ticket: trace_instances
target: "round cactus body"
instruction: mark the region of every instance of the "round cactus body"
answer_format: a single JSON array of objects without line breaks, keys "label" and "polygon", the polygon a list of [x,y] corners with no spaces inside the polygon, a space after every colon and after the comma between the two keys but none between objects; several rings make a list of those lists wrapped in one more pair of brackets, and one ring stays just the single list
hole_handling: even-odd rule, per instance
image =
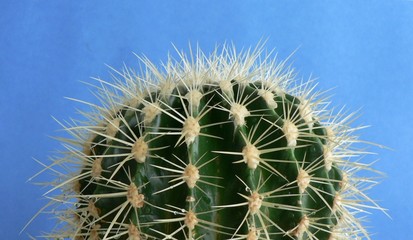
[{"label": "round cactus body", "polygon": [[238,54],[224,46],[221,53],[216,52],[208,57],[199,50],[189,60],[181,52],[179,61],[168,60],[164,70],[158,70],[148,60],[143,59],[147,71],[139,75],[127,68],[122,72],[115,71],[122,79],[111,83],[98,79],[101,105],[89,104],[95,109],[90,113],[82,113],[88,120],[62,124],[73,137],[64,141],[65,155],[57,159],[50,168],[62,167],[70,173],[57,172],[59,179],[47,195],[60,189],[62,194],[52,197],[50,205],[63,225],[45,237],[55,238],[91,239],[203,239],[207,240],[230,239],[324,239],[329,240],[370,238],[358,218],[364,207],[378,208],[363,192],[374,181],[357,176],[358,171],[370,168],[365,164],[350,160],[364,153],[351,145],[358,141],[353,129],[347,125],[352,116],[335,116],[326,109],[327,104],[309,83],[295,84],[293,69],[261,55],[261,48]]}]

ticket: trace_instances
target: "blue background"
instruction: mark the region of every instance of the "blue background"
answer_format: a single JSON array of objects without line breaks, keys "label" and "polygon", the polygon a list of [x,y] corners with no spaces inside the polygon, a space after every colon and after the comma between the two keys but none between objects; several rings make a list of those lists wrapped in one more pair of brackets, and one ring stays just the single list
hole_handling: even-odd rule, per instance
[{"label": "blue background", "polygon": [[[187,48],[189,42],[198,44],[207,52],[211,51],[217,43],[232,42],[239,48],[255,45],[262,38],[267,39],[267,49],[275,48],[283,59],[298,48],[292,59],[300,77],[307,79],[311,75],[318,78],[318,90],[331,89],[333,106],[345,106],[352,111],[359,110],[362,114],[353,126],[364,124],[372,126],[359,132],[363,139],[385,145],[394,150],[374,148],[378,156],[369,156],[366,160],[380,160],[374,166],[388,175],[370,193],[391,215],[391,219],[376,210],[369,218],[370,231],[374,233],[373,239],[411,239],[413,209],[411,204],[413,193],[412,125],[413,119],[413,2],[398,0],[377,1],[365,0],[329,1],[325,0],[299,1],[292,0],[266,1],[85,1],[81,4],[73,1],[0,1],[0,146],[1,154],[0,239],[28,239],[28,234],[38,235],[41,231],[50,229],[53,224],[48,215],[42,215],[19,236],[19,232],[32,215],[47,202],[40,196],[47,190],[25,181],[42,168],[31,157],[47,162],[47,157],[62,147],[48,136],[61,136],[60,127],[51,116],[61,119],[78,118],[75,109],[87,109],[83,105],[64,99],[65,95],[97,103],[89,88],[79,81],[88,81],[91,76],[109,79],[107,64],[119,69],[123,63],[137,68],[137,58],[131,53],[144,54],[156,63],[165,60],[168,52],[173,52],[172,42],[180,49]],[[50,180],[47,174],[36,180]]]}]

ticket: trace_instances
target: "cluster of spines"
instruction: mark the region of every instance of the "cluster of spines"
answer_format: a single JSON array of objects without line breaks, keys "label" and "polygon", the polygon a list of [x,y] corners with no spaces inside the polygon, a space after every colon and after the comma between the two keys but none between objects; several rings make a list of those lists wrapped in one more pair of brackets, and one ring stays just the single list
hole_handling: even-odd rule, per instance
[{"label": "cluster of spines", "polygon": [[[65,174],[54,168],[79,164],[80,171],[62,179],[45,195],[62,188],[64,194],[51,198],[51,205],[57,204],[70,205],[67,209],[60,207],[55,208],[60,220],[66,224],[67,230],[50,234],[46,237],[69,237],[83,239],[113,239],[126,236],[130,239],[176,239],[179,233],[187,239],[203,239],[203,235],[196,235],[196,228],[218,231],[229,239],[271,239],[284,236],[293,239],[317,239],[316,232],[327,232],[330,240],[369,237],[367,233],[356,216],[366,207],[379,208],[361,191],[375,183],[355,176],[358,171],[370,168],[366,164],[351,162],[346,159],[365,153],[350,146],[359,140],[352,135],[354,129],[348,127],[349,117],[337,118],[329,115],[325,103],[307,82],[293,87],[293,71],[285,66],[285,62],[279,64],[266,58],[260,62],[260,48],[237,55],[235,51],[224,47],[221,54],[216,53],[207,58],[199,49],[190,60],[181,53],[179,61],[168,60],[165,73],[158,70],[147,59],[142,59],[146,67],[145,75],[139,76],[127,68],[122,72],[115,71],[121,78],[114,75],[115,84],[98,79],[100,106],[88,103],[96,110],[91,113],[82,113],[89,121],[62,124],[74,138],[64,140],[66,151],[64,157],[56,159],[50,168],[62,178]],[[241,202],[212,206],[205,212],[193,211],[201,199],[196,198],[196,191],[205,192],[199,185],[221,188],[220,177],[202,174],[202,168],[215,161],[216,157],[207,159],[197,153],[198,137],[221,138],[204,129],[232,123],[233,136],[238,134],[245,146],[238,152],[217,149],[212,151],[215,155],[232,156],[234,166],[244,164],[250,171],[248,179],[236,178],[245,188],[245,192],[236,193]],[[296,161],[296,179],[290,179],[274,167],[274,163],[285,163],[287,159],[265,159],[264,155],[279,151],[285,151],[293,155],[297,147],[306,148],[315,143],[321,145],[322,154],[317,159],[306,162],[306,150],[300,161]],[[168,185],[152,193],[156,195],[184,185],[188,187],[185,208],[167,204],[160,206],[148,201],[142,190],[154,179]],[[285,197],[286,192],[297,191],[287,196],[300,200],[310,188],[332,214],[327,221],[312,216],[312,209],[304,209],[292,204],[274,203],[273,199]],[[220,226],[202,216],[209,214],[217,214],[224,209],[242,206],[247,210],[238,227]],[[272,208],[301,214],[300,220],[287,229],[265,214]],[[138,216],[138,210],[146,206],[170,213],[171,219],[151,219],[147,222],[141,222]],[[175,154],[173,159],[167,159],[157,154],[160,149],[179,148],[186,149],[188,163]],[[140,169],[131,166],[137,163],[170,175],[153,176],[149,179],[138,179]],[[203,124],[202,118],[216,109],[227,114],[227,120]],[[286,183],[274,189],[264,191],[264,184],[274,178],[284,179]],[[154,225],[178,222],[176,230],[168,233],[159,231]],[[283,114],[272,122],[266,118],[266,110],[282,108]],[[339,176],[335,178],[315,176],[314,172],[324,167],[326,174],[334,168]],[[96,205],[113,198],[116,207],[105,212]],[[326,185],[334,187],[334,196],[313,187],[313,183],[317,185]],[[176,140],[175,146],[152,144],[170,136]],[[160,114],[177,124],[154,126],[153,121],[160,121]],[[251,109],[250,105],[259,99],[265,102],[265,108]],[[206,97],[218,96],[223,102],[210,105]],[[273,143],[284,139],[286,146],[274,148],[267,148]],[[181,103],[181,110],[171,106],[172,97]],[[272,131],[282,132],[281,138],[269,139]],[[256,125],[246,127],[246,119],[254,119]],[[157,159],[164,164],[148,163],[147,158]],[[266,130],[257,130],[262,125],[268,126]],[[118,159],[111,162],[104,162],[107,158]],[[256,88],[246,94],[246,88]],[[271,232],[271,228],[277,230],[275,235]],[[247,232],[240,232],[247,225]],[[110,216],[112,222],[104,222]],[[336,221],[327,226],[325,222],[331,222]],[[118,179],[129,180],[124,183]]]}]

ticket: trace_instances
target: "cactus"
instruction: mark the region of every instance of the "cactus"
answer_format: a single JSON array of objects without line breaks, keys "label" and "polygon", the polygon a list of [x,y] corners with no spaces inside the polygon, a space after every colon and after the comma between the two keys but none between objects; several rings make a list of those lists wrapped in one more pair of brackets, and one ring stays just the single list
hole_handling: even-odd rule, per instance
[{"label": "cactus", "polygon": [[247,239],[324,239],[329,240],[370,238],[363,224],[366,208],[382,209],[363,192],[376,183],[372,178],[359,176],[360,171],[371,170],[370,165],[353,159],[368,153],[353,144],[363,142],[353,133],[358,129],[348,126],[355,116],[341,111],[336,115],[327,109],[328,103],[321,92],[317,92],[312,81],[297,83],[294,70],[284,61],[279,62],[269,54],[265,55],[261,46],[238,53],[234,48],[224,46],[208,56],[199,49],[189,57],[180,51],[178,61],[170,57],[161,71],[146,58],[140,58],[145,68],[140,74],[128,68],[118,71],[113,69],[113,82],[95,79],[100,105],[88,103],[94,111],[81,113],[87,120],[59,122],[72,137],[62,139],[64,150],[63,155],[56,157],[47,169],[58,175],[47,195],[51,200],[45,209],[51,209],[60,223],[52,232],[45,234],[45,238],[98,239]]}]

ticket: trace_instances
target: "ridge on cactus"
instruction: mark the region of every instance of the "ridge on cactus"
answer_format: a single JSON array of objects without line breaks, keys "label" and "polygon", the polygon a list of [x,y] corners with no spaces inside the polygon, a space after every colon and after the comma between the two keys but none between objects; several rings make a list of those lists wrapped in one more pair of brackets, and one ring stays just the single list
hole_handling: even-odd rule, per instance
[{"label": "ridge on cactus", "polygon": [[371,239],[365,227],[365,213],[370,209],[382,209],[364,193],[377,183],[374,178],[362,176],[365,170],[375,172],[369,164],[359,160],[367,151],[358,147],[361,142],[355,132],[362,127],[350,127],[355,114],[347,114],[342,110],[334,114],[322,92],[317,92],[312,80],[305,82],[296,82],[294,70],[284,61],[279,62],[271,54],[264,54],[263,45],[238,53],[233,46],[224,45],[208,56],[198,48],[188,56],[178,51],[179,59],[170,57],[160,70],[146,58],[139,57],[143,65],[138,73],[127,67],[123,71],[113,70],[113,81],[105,81],[97,78],[95,87],[100,104],[89,103],[79,100],[92,108],[91,112],[80,112],[85,119],[60,122],[71,138],[60,138],[64,149],[46,169],[56,175],[56,180],[44,195],[51,201],[42,211],[53,213],[58,222],[56,228],[40,237],[51,239],[129,239],[133,240],[154,239],[203,239],[207,240],[230,239],[256,240],[261,239],[323,239],[328,240],[351,239]]}]

